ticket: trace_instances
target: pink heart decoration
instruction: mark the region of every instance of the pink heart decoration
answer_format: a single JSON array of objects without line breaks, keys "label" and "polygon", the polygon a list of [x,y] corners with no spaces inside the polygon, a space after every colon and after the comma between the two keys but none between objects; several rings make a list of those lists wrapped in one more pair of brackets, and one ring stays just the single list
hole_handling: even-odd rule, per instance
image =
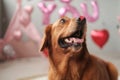
[{"label": "pink heart decoration", "polygon": [[93,30],[91,33],[91,37],[94,42],[101,48],[103,48],[104,44],[105,45],[109,38],[109,32],[105,29],[101,30]]},{"label": "pink heart decoration", "polygon": [[13,35],[16,40],[20,41],[22,37],[22,32],[19,30],[15,30],[17,31],[14,31]]}]

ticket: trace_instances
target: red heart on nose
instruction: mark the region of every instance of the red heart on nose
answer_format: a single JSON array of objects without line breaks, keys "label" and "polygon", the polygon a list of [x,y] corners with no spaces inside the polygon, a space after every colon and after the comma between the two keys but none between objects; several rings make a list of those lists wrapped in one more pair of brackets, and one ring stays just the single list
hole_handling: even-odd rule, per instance
[{"label": "red heart on nose", "polygon": [[82,21],[85,17],[84,16],[80,16],[80,18]]},{"label": "red heart on nose", "polygon": [[94,30],[91,32],[91,36],[94,42],[101,48],[103,47],[108,40],[109,36],[109,32],[105,29],[101,30]]}]

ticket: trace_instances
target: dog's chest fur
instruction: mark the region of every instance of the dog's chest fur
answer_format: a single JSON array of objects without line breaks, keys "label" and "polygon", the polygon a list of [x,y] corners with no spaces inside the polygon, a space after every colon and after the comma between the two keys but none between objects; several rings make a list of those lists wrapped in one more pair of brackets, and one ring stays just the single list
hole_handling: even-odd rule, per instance
[{"label": "dog's chest fur", "polygon": [[82,77],[83,71],[85,67],[85,65],[81,65],[74,61],[71,61],[69,64],[66,76],[65,78],[67,78],[64,80],[80,80]]},{"label": "dog's chest fur", "polygon": [[[60,63],[64,62],[63,66],[59,65],[61,66],[57,66],[57,68],[50,67],[53,69],[50,69],[50,75],[48,76],[52,76],[52,75],[55,77],[51,77],[53,78],[49,80],[81,80],[83,76],[85,68],[86,68],[87,64],[88,64],[86,60],[78,61],[77,61],[73,59],[72,59],[69,61],[65,62],[64,58],[63,61]],[[61,69],[59,68],[64,67]]]}]

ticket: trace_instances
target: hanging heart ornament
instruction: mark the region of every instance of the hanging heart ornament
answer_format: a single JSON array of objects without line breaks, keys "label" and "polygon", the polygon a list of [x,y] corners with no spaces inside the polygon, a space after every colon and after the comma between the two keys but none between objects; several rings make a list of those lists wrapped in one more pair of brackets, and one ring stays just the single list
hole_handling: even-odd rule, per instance
[{"label": "hanging heart ornament", "polygon": [[109,32],[105,29],[101,29],[103,30],[95,30],[91,31],[91,37],[92,39],[95,43],[97,45],[101,48],[103,48],[103,47],[107,42],[109,38]]}]

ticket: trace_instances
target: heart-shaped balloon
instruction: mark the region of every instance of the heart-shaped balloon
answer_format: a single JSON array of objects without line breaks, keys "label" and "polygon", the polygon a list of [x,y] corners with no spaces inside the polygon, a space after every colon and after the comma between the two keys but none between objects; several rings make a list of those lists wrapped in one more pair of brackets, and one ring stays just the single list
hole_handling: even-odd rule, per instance
[{"label": "heart-shaped balloon", "polygon": [[91,37],[94,42],[101,48],[103,48],[104,44],[105,45],[109,38],[109,32],[105,29],[101,30],[95,30],[91,31]]}]

